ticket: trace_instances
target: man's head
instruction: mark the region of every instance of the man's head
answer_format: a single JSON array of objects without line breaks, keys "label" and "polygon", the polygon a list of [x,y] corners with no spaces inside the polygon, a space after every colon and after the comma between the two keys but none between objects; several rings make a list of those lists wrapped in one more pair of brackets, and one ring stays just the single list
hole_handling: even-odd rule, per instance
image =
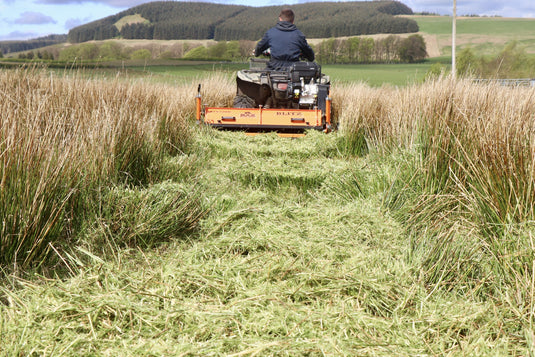
[{"label": "man's head", "polygon": [[281,21],[285,21],[293,23],[294,21],[294,12],[290,9],[283,9],[280,14],[279,16],[279,20]]}]

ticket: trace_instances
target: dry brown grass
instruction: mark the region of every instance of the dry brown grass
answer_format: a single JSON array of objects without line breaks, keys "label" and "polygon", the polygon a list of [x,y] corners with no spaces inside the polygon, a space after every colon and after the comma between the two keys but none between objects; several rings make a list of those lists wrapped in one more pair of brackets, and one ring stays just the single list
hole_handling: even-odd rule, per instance
[{"label": "dry brown grass", "polygon": [[0,71],[0,192],[0,219],[2,223],[0,233],[0,259],[3,266],[26,268],[41,264],[55,243],[71,239],[84,212],[85,205],[101,187],[120,183],[141,184],[149,183],[161,156],[186,150],[191,137],[191,126],[187,121],[194,117],[193,86],[174,87],[124,81],[119,77],[110,81],[91,80],[75,74],[60,78],[41,69],[22,69]]},{"label": "dry brown grass", "polygon": [[533,181],[535,166],[535,88],[513,87],[504,87],[497,84],[475,84],[468,80],[455,82],[443,79],[422,84],[401,88],[384,87],[377,89],[361,85],[350,85],[336,88],[332,100],[339,105],[338,119],[341,130],[347,133],[362,133],[370,149],[385,152],[400,149],[409,150],[416,149],[425,165],[424,169],[429,181],[435,184],[435,191],[456,188],[461,196],[467,198],[477,192],[485,197],[474,218],[483,223],[501,224],[525,222],[534,219],[535,188]]},{"label": "dry brown grass", "polygon": [[[338,104],[340,128],[352,140],[366,143],[368,150],[385,153],[403,152],[413,157],[408,173],[399,173],[403,180],[398,191],[388,195],[399,201],[401,197],[406,197],[401,212],[407,230],[413,236],[414,256],[421,260],[422,276],[429,284],[480,296],[493,296],[509,307],[516,317],[527,326],[534,322],[535,291],[533,266],[535,259],[533,239],[535,212],[535,88],[516,87],[504,87],[497,84],[475,84],[468,80],[456,81],[441,79],[427,83],[401,88],[371,88],[361,85],[349,85],[336,88],[332,100]],[[403,205],[396,201],[397,209]]]}]

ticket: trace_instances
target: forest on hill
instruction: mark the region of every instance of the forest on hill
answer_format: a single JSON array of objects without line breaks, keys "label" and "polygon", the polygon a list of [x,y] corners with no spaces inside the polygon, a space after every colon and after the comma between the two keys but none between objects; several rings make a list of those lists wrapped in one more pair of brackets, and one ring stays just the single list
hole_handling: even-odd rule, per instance
[{"label": "forest on hill", "polygon": [[[176,39],[213,39],[217,41],[246,40],[258,40],[267,29],[275,24],[281,6],[256,7],[192,2],[176,2],[160,1],[140,5],[111,16],[71,29],[68,34],[68,41],[74,43],[115,38],[171,40]],[[398,1],[374,1],[372,2],[337,2],[300,4],[292,6],[296,14],[296,25],[310,38],[323,38],[383,33],[409,33],[418,31],[418,25],[414,20],[395,16],[414,14],[410,8]],[[118,26],[119,20],[136,15],[137,20]]]},{"label": "forest on hill", "polygon": [[18,52],[31,50],[37,48],[39,48],[65,42],[67,41],[67,35],[50,35],[42,37],[24,41],[0,41],[0,55],[13,52]]}]

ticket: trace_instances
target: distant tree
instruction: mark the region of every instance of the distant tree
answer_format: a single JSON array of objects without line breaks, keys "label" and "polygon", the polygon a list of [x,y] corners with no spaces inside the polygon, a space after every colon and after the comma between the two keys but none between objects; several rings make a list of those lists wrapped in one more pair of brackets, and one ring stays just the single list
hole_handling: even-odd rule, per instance
[{"label": "distant tree", "polygon": [[400,40],[399,36],[391,35],[385,38],[378,41],[378,45],[381,49],[381,62],[390,63],[399,60],[399,55],[398,57],[397,49],[399,46]]},{"label": "distant tree", "polygon": [[398,51],[399,55],[401,61],[406,62],[412,63],[421,61],[428,56],[426,49],[425,39],[420,35],[412,35],[402,40]]},{"label": "distant tree", "polygon": [[533,77],[534,73],[533,65],[535,61],[528,56],[525,48],[518,45],[518,41],[512,41],[506,45],[504,49],[494,58],[489,58],[481,57],[479,60],[480,73],[487,77],[505,78],[510,77],[519,77],[526,76]]},{"label": "distant tree", "polygon": [[199,47],[194,48],[187,52],[184,56],[184,58],[189,59],[205,59],[209,57],[208,49],[207,48],[203,46],[199,46]]},{"label": "distant tree", "polygon": [[131,59],[146,60],[151,59],[152,55],[152,53],[147,49],[141,49],[133,52],[130,57]]},{"label": "distant tree", "polygon": [[53,60],[54,58],[50,51],[45,50],[42,53],[42,59],[45,60]]},{"label": "distant tree", "polygon": [[240,45],[238,41],[231,41],[227,43],[226,50],[224,54],[224,59],[232,60],[236,60],[240,59],[241,55],[240,50]]},{"label": "distant tree", "polygon": [[79,57],[83,60],[93,60],[98,58],[99,54],[99,49],[97,45],[93,43],[86,43],[79,45],[77,53],[78,57]]},{"label": "distant tree", "polygon": [[359,57],[358,62],[363,63],[369,63],[373,62],[373,60],[372,56],[374,52],[374,47],[375,43],[373,39],[371,38],[362,38],[359,44]]},{"label": "distant tree", "polygon": [[329,39],[321,42],[317,47],[316,51],[316,55],[318,62],[325,63],[336,63],[336,41],[333,37]]},{"label": "distant tree", "polygon": [[518,41],[513,41],[508,43],[504,49],[500,53],[497,57],[497,61],[500,65],[499,66],[500,70],[505,73],[515,73],[519,72],[525,63],[528,63],[528,56],[525,48],[518,45]]},{"label": "distant tree", "polygon": [[226,41],[221,41],[211,46],[207,49],[207,57],[217,59],[223,59],[226,51],[227,49],[227,45]]},{"label": "distant tree", "polygon": [[467,47],[462,50],[456,57],[456,68],[457,74],[461,76],[465,75],[474,74],[478,71],[478,60],[473,52],[471,48]]},{"label": "distant tree", "polygon": [[176,56],[172,53],[174,52],[167,50],[169,51],[164,51],[159,54],[157,58],[166,59],[176,58]]},{"label": "distant tree", "polygon": [[357,63],[358,61],[360,42],[360,38],[358,37],[352,37],[347,40],[348,44],[349,56],[349,62],[352,63]]},{"label": "distant tree", "polygon": [[256,41],[244,40],[240,40],[239,43],[240,53],[240,57],[244,59],[248,58],[252,56],[252,53],[256,45]]},{"label": "distant tree", "polygon": [[105,41],[99,48],[99,57],[103,59],[104,60],[113,60],[124,59],[123,52],[122,54],[123,47],[122,45],[115,41]]},{"label": "distant tree", "polygon": [[440,76],[444,76],[447,72],[447,68],[444,64],[440,63],[433,63],[427,72],[425,76],[425,81],[436,79],[440,77]]},{"label": "distant tree", "polygon": [[60,51],[58,58],[61,61],[73,61],[79,58],[78,55],[78,47],[76,46],[70,46]]},{"label": "distant tree", "polygon": [[180,43],[176,43],[168,47],[168,51],[170,51],[171,52],[173,57],[176,58],[182,58],[184,55],[185,50],[184,49],[184,45],[181,41]]}]

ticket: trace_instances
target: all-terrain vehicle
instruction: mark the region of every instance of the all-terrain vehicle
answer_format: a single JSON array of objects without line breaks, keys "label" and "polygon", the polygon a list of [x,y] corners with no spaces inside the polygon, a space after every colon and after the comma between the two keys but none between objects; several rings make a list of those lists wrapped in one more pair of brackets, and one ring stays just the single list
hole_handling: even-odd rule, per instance
[{"label": "all-terrain vehicle", "polygon": [[272,70],[267,68],[267,60],[256,60],[252,59],[249,70],[237,71],[237,91],[232,108],[221,108],[201,107],[200,88],[197,97],[197,119],[213,127],[225,129],[243,130],[249,132],[275,131],[282,134],[287,133],[292,134],[301,133],[309,129],[322,130],[326,132],[331,131],[331,116],[330,81],[329,77],[321,73],[321,66],[314,62],[296,62],[281,70]]}]

